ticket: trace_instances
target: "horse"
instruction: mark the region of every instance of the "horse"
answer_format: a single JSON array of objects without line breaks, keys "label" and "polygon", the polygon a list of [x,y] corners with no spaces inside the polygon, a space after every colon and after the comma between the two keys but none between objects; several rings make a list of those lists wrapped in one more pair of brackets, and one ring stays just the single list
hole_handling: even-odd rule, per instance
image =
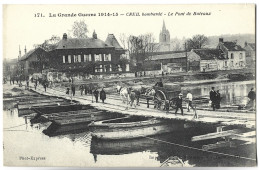
[{"label": "horse", "polygon": [[124,104],[126,102],[124,101],[128,101],[126,100],[130,101],[129,98],[129,91],[130,89],[126,87],[123,87],[119,85],[117,85],[116,90],[117,88],[117,93],[119,93],[120,97]]},{"label": "horse", "polygon": [[156,89],[151,88],[147,88],[145,92],[146,97],[147,96],[151,96],[154,97],[156,91],[154,90]]}]

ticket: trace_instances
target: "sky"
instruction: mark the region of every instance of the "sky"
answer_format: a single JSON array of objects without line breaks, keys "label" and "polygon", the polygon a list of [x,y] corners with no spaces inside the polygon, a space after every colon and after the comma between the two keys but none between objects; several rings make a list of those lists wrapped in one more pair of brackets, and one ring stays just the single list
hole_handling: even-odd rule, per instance
[{"label": "sky", "polygon": [[[11,59],[19,57],[19,45],[24,56],[24,48],[27,47],[27,52],[35,47],[32,45],[42,43],[53,35],[62,37],[63,33],[67,33],[72,27],[74,21],[84,20],[88,27],[89,32],[87,36],[92,36],[93,31],[95,30],[99,39],[105,41],[108,34],[114,34],[119,42],[119,36],[121,32],[127,35],[138,35],[146,33],[153,33],[157,43],[159,40],[159,34],[162,27],[163,20],[165,21],[166,27],[169,31],[172,38],[189,38],[196,34],[203,34],[207,36],[227,34],[255,34],[255,6],[247,4],[233,5],[228,5],[223,5],[102,5],[15,5],[7,5],[3,6],[3,48],[4,52],[3,57]],[[143,16],[142,13],[152,13],[157,13],[161,12],[163,16]],[[198,16],[193,15],[194,12],[210,13],[210,15]],[[58,14],[75,14],[75,17],[59,17]],[[98,16],[102,13],[110,13],[119,16]],[[96,14],[96,16],[88,16],[82,17],[78,14]],[[140,16],[125,16],[131,13],[139,13]],[[45,17],[34,17],[38,13],[42,14]],[[186,15],[189,11],[192,15]],[[54,15],[55,13],[57,17],[49,17]],[[179,14],[184,12],[184,16]]]}]

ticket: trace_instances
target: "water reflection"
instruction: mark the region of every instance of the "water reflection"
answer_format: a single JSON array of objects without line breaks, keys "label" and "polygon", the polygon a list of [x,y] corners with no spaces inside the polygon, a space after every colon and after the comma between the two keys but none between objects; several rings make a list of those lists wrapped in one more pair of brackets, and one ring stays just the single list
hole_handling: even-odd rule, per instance
[{"label": "water reflection", "polygon": [[243,82],[223,82],[212,84],[199,85],[194,87],[195,86],[188,86],[183,88],[184,90],[184,94],[187,94],[187,89],[190,89],[193,95],[196,96],[208,96],[209,98],[209,93],[211,89],[211,87],[215,87],[215,90],[219,90],[222,98],[221,103],[222,104],[228,105],[237,104],[245,104],[249,101],[248,100],[247,96],[251,88],[255,88],[255,81],[245,81]]}]

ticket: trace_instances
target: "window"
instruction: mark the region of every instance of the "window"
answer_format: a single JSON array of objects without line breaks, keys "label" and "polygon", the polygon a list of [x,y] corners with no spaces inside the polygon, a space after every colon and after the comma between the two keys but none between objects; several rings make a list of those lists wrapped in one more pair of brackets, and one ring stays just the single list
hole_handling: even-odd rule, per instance
[{"label": "window", "polygon": [[126,71],[130,71],[129,64],[126,64]]},{"label": "window", "polygon": [[81,55],[78,55],[78,62],[81,62]]},{"label": "window", "polygon": [[110,63],[110,73],[112,70],[112,65]]},{"label": "window", "polygon": [[88,56],[89,55],[84,55],[84,62],[87,62]]},{"label": "window", "polygon": [[98,60],[102,61],[102,54],[99,54],[99,58],[101,59]]},{"label": "window", "polygon": [[233,61],[231,61],[231,67],[235,66],[234,65]]},{"label": "window", "polygon": [[89,54],[89,61],[92,61],[91,54]]},{"label": "window", "polygon": [[100,59],[99,55],[95,54],[94,57],[95,55],[94,59],[95,57],[95,61],[100,61]]},{"label": "window", "polygon": [[71,63],[71,55],[68,55],[68,63]]},{"label": "window", "polygon": [[225,67],[227,67],[227,61],[225,61],[224,64]]},{"label": "window", "polygon": [[231,53],[231,59],[234,59],[234,55],[235,54]]},{"label": "window", "polygon": [[74,63],[77,63],[78,61],[78,56],[74,55]]},{"label": "window", "polygon": [[97,66],[95,68],[95,72],[102,72],[103,70],[102,69],[102,65]]},{"label": "window", "polygon": [[65,58],[65,56],[63,56],[63,63],[66,63]]},{"label": "window", "polygon": [[239,55],[239,59],[243,59],[243,54],[241,52]]}]

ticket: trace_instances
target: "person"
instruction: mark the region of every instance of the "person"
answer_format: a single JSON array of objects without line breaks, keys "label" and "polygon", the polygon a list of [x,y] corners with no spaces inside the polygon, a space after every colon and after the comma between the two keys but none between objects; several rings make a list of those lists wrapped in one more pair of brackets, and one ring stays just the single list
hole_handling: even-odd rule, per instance
[{"label": "person", "polygon": [[87,95],[87,90],[88,92],[87,85],[85,83],[84,88],[85,95]]},{"label": "person", "polygon": [[29,87],[29,80],[26,81],[27,87],[28,89]]},{"label": "person", "polygon": [[67,88],[66,90],[66,94],[68,94],[69,96],[70,88]]},{"label": "person", "polygon": [[93,93],[95,97],[96,101],[97,104],[98,102],[98,98],[99,92],[97,88],[96,88]]},{"label": "person", "polygon": [[216,105],[216,93],[214,89],[216,88],[212,87],[212,90],[210,92],[210,99],[212,103],[211,105],[213,109],[213,111],[215,111]]},{"label": "person", "polygon": [[103,104],[106,98],[106,94],[104,90],[104,88],[102,88],[102,90],[100,92],[100,99],[102,100]]},{"label": "person", "polygon": [[83,85],[80,85],[79,89],[81,94],[82,96],[83,94],[84,89]]},{"label": "person", "polygon": [[131,89],[130,90],[129,94],[130,102],[130,103],[131,108],[133,104],[134,106],[135,107],[136,107],[136,103],[135,105],[134,101],[136,98],[135,92]]},{"label": "person", "polygon": [[12,81],[14,85],[15,79],[14,81],[14,76],[12,80]]},{"label": "person", "polygon": [[216,109],[220,109],[220,106],[221,96],[219,92],[219,90],[217,90],[216,93]]},{"label": "person", "polygon": [[43,85],[44,87],[46,93],[47,86],[47,83],[45,81]]},{"label": "person", "polygon": [[140,98],[141,92],[138,90],[135,91],[136,101],[136,105],[140,106],[139,100]]},{"label": "person", "polygon": [[160,78],[160,79],[155,85],[155,86],[162,87],[163,87],[162,78]]},{"label": "person", "polygon": [[72,95],[75,96],[75,85],[73,83],[71,87]]},{"label": "person", "polygon": [[182,94],[180,93],[176,101],[176,109],[175,114],[177,114],[179,108],[180,108],[182,116],[183,114],[184,116],[183,112],[182,103]]},{"label": "person", "polygon": [[37,85],[37,81],[35,81],[35,85],[34,86],[36,91]]},{"label": "person", "polygon": [[149,108],[149,103],[150,97],[146,97],[147,103],[147,108]]},{"label": "person", "polygon": [[251,88],[251,90],[248,94],[248,98],[250,99],[249,103],[250,103],[254,106],[252,107],[256,107],[253,105],[255,104],[254,100],[256,99],[256,93],[254,92],[254,88]]},{"label": "person", "polygon": [[16,79],[17,85],[18,83],[18,77],[17,75]]},{"label": "person", "polygon": [[169,112],[170,105],[170,101],[168,100],[166,100],[165,105],[164,111],[165,110],[166,110],[166,114],[170,113]]},{"label": "person", "polygon": [[192,95],[189,89],[186,97],[188,103],[187,112],[190,112],[190,108],[192,108],[194,111],[194,108],[192,104]]}]

